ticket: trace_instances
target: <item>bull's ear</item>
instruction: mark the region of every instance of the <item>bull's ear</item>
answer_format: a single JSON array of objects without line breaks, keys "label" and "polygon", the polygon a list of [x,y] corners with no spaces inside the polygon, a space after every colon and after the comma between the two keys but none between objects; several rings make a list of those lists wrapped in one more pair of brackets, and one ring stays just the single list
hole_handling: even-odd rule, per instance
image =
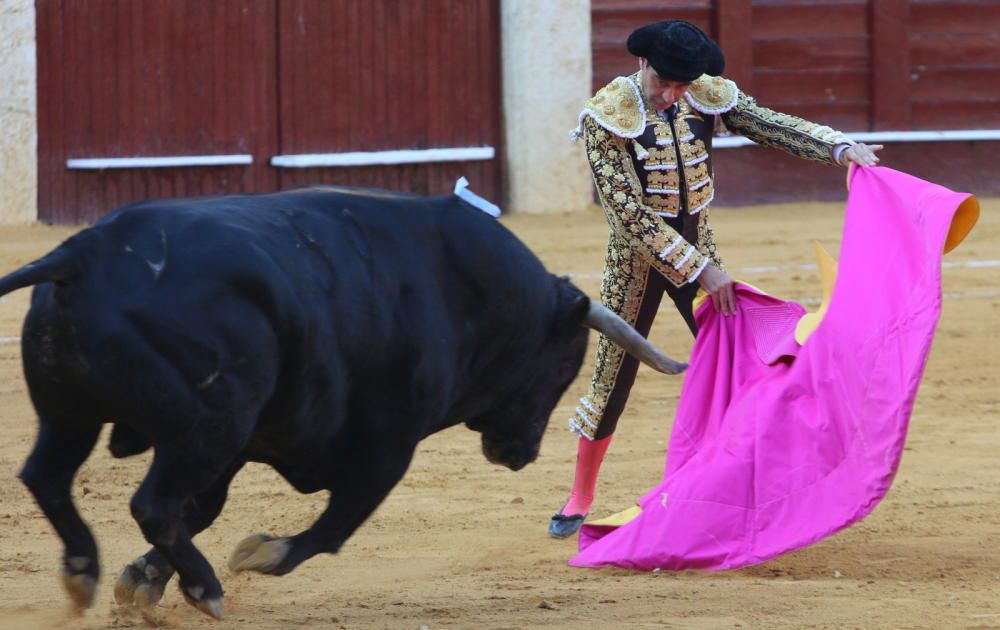
[{"label": "bull's ear", "polygon": [[578,327],[582,326],[590,308],[590,298],[574,285],[565,276],[559,277],[554,277],[557,294],[557,301],[556,314],[553,324],[556,331],[575,332]]}]

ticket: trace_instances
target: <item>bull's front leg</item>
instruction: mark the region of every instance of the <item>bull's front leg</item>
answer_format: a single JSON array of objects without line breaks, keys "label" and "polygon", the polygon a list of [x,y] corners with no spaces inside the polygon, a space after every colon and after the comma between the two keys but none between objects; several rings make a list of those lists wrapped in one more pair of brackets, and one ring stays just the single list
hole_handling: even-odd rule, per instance
[{"label": "bull's front leg", "polygon": [[[397,442],[388,443],[384,435],[393,435],[386,431],[379,439],[370,434],[370,442],[366,440],[341,453],[328,485],[330,492],[328,506],[312,526],[300,533],[290,537],[275,537],[262,534],[255,534],[241,541],[231,556],[229,566],[235,572],[249,570],[272,575],[285,575],[306,560],[320,553],[336,553],[348,539],[375,510],[404,475],[412,459],[416,441],[407,441],[396,436]],[[369,449],[361,446],[366,443],[372,445]]]}]

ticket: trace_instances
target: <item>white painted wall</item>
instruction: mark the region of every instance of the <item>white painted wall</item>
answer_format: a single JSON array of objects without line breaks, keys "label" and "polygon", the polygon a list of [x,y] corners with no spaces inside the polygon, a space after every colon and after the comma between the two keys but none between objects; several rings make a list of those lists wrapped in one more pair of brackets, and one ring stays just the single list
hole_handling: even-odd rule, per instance
[{"label": "white painted wall", "polygon": [[0,0],[0,223],[28,223],[37,219],[37,115],[36,92],[35,15],[34,0]]},{"label": "white painted wall", "polygon": [[508,194],[504,210],[518,212],[557,212],[586,209],[591,203],[591,177],[581,145],[570,141],[567,133],[577,125],[577,116],[591,93],[591,39],[590,0],[501,0],[503,99],[506,162],[505,169]]}]

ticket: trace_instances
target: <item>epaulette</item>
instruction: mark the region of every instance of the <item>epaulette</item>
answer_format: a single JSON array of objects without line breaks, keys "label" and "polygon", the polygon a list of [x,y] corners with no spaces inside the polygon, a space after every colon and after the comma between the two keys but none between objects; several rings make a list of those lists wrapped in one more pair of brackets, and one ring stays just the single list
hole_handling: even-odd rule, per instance
[{"label": "epaulette", "polygon": [[586,116],[591,116],[598,124],[615,135],[626,138],[636,138],[645,130],[646,113],[639,86],[628,77],[618,77],[598,91],[586,104],[579,117],[581,125],[571,136],[579,137],[582,132],[582,122]]},{"label": "epaulette", "polygon": [[734,81],[715,76],[703,75],[693,82],[685,94],[685,98],[694,109],[704,114],[715,115],[724,113],[736,106],[740,92]]}]

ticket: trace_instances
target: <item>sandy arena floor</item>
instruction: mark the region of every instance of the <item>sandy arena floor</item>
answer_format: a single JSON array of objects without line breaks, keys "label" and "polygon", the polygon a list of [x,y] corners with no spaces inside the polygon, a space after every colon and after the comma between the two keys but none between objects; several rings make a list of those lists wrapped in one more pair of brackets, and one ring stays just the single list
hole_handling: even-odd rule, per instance
[{"label": "sandy arena floor", "polygon": [[[229,574],[225,564],[233,545],[252,532],[295,533],[317,516],[325,497],[299,495],[267,467],[251,465],[235,479],[224,514],[196,540],[216,568],[226,591],[226,621],[214,622],[185,604],[172,585],[155,613],[161,626],[180,628],[506,628],[1000,628],[1000,266],[1000,200],[987,200],[980,223],[967,242],[946,259],[944,313],[912,419],[910,437],[894,489],[867,520],[815,546],[750,569],[720,574],[577,570],[566,565],[576,542],[548,539],[546,523],[567,494],[576,447],[564,421],[589,382],[592,356],[554,414],[539,460],[518,474],[488,464],[480,454],[478,436],[461,427],[424,441],[406,478],[338,556],[316,557],[285,578]],[[144,620],[114,609],[112,587],[121,566],[148,548],[129,514],[128,501],[148,466],[148,455],[118,462],[109,458],[105,437],[78,475],[74,496],[100,543],[104,576],[95,607],[82,618],[71,617],[55,572],[62,547],[16,476],[35,438],[35,421],[23,382],[18,344],[2,343],[0,351],[0,628],[142,628]],[[716,209],[712,220],[731,274],[784,297],[808,300],[820,294],[816,271],[798,266],[812,263],[812,239],[819,239],[836,253],[843,212],[837,204]],[[658,479],[680,383],[643,368],[603,470],[594,515],[604,515],[623,508]],[[580,213],[551,216],[514,216],[504,220],[557,273],[572,273],[581,288],[597,296],[607,227],[597,208]],[[0,271],[9,271],[41,254],[71,233],[70,228],[0,226]],[[675,357],[686,357],[692,342],[667,301],[651,338]],[[0,300],[0,337],[18,336],[30,293],[25,289]]]}]

